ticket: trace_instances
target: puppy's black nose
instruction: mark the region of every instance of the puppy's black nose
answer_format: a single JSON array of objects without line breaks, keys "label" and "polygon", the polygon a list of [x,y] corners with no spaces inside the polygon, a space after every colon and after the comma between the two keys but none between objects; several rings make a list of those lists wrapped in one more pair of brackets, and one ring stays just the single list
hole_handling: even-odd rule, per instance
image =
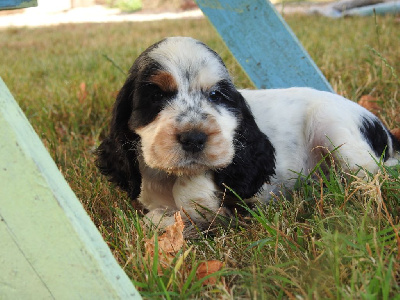
[{"label": "puppy's black nose", "polygon": [[182,146],[183,150],[194,153],[202,151],[204,148],[207,140],[207,136],[204,132],[192,130],[193,131],[189,131],[179,134],[178,136],[178,140]]}]

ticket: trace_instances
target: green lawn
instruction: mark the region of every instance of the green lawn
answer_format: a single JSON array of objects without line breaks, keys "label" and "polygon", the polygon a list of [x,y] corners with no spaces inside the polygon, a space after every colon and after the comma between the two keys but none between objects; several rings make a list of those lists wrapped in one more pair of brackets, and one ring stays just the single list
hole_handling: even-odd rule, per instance
[{"label": "green lawn", "polygon": [[[215,32],[206,20],[181,20],[145,23],[73,25],[37,29],[12,29],[0,30],[0,75],[8,86],[74,191],[101,232],[120,264],[146,299],[163,298],[170,299],[206,298],[269,299],[273,298],[298,299],[400,299],[400,234],[400,187],[399,168],[384,169],[366,183],[342,174],[333,168],[329,178],[322,177],[302,186],[288,200],[282,199],[269,206],[256,209],[247,216],[239,216],[235,226],[226,230],[222,229],[213,237],[207,237],[187,242],[192,247],[182,266],[168,269],[160,276],[145,257],[144,240],[151,233],[143,233],[136,207],[124,194],[108,184],[95,168],[93,151],[107,131],[114,99],[125,78],[125,74],[137,56],[149,45],[167,36],[180,35],[190,36],[202,40],[221,55],[239,87],[251,87],[249,81]],[[389,128],[400,127],[399,107],[400,79],[400,21],[394,17],[348,18],[334,20],[320,17],[306,17],[292,16],[287,21],[334,88],[336,92],[357,101],[364,95],[369,94],[379,99],[382,110],[380,116]],[[204,285],[194,275],[199,262],[215,259],[225,262],[216,284]]]}]

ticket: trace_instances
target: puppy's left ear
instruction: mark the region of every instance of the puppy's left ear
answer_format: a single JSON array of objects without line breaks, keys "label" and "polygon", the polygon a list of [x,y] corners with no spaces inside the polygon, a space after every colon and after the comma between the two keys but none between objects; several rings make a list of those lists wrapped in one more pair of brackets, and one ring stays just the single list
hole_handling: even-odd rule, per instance
[{"label": "puppy's left ear", "polygon": [[264,183],[269,182],[270,178],[275,174],[275,151],[273,146],[265,134],[260,131],[248,106],[242,95],[238,92],[241,114],[240,118],[241,122],[235,134],[234,140],[235,154],[231,164],[225,168],[215,172],[214,176],[215,183],[223,189],[225,184],[239,195],[243,199],[250,198],[260,191]]}]

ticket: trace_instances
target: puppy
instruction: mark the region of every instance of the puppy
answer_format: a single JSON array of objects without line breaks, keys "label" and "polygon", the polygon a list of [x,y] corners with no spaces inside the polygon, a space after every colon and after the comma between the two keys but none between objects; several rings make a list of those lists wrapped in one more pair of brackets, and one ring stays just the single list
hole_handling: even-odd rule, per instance
[{"label": "puppy", "polygon": [[226,205],[233,205],[238,198],[225,190],[227,186],[244,200],[250,202],[255,195],[260,202],[267,202],[271,193],[293,188],[299,173],[306,175],[329,153],[346,170],[356,170],[360,168],[373,173],[379,169],[376,161],[382,160],[387,165],[395,165],[399,159],[400,144],[375,116],[357,104],[338,95],[306,88],[259,90],[236,90],[222,60],[215,52],[199,41],[186,37],[170,37],[152,45],[139,56],[131,68],[127,79],[117,97],[113,110],[110,131],[97,150],[97,165],[102,173],[111,181],[127,192],[132,199],[138,199],[149,212],[147,216],[152,222],[165,226],[172,222],[172,213],[181,210],[182,215],[202,229],[214,220],[217,214],[227,214]]}]

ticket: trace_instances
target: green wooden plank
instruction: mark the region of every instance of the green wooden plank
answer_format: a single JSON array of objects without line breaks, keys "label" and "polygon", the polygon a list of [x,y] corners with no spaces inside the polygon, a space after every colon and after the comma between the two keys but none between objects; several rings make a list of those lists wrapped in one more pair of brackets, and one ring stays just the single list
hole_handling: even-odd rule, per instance
[{"label": "green wooden plank", "polygon": [[107,245],[61,174],[40,140],[6,87],[0,78],[0,232],[1,236],[0,249],[0,299],[22,299],[26,298],[41,299],[142,299],[129,279],[117,263]]},{"label": "green wooden plank", "polygon": [[297,38],[270,2],[265,0],[196,0],[198,5],[214,26],[230,50],[257,88],[283,88],[297,86],[304,86],[311,87],[321,90],[332,91],[331,87],[321,72],[304,49]]},{"label": "green wooden plank", "polygon": [[9,232],[7,228],[4,220],[0,220],[0,230],[1,244],[5,245],[0,247],[0,265],[1,263],[0,271],[0,299],[29,299],[33,295],[38,299],[51,299],[52,297],[50,292],[43,283],[38,275],[26,259],[18,246]]},{"label": "green wooden plank", "polygon": [[22,8],[33,7],[37,6],[37,0],[1,0],[0,3],[0,10],[5,9],[17,9]]}]

